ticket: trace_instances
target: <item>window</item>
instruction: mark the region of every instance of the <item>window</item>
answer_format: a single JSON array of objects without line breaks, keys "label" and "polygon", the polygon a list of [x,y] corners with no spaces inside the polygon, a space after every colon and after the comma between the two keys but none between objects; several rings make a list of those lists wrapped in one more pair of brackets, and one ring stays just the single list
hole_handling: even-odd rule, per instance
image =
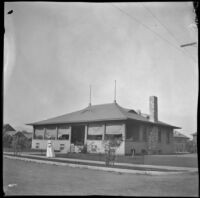
[{"label": "window", "polygon": [[170,133],[167,129],[166,134],[166,143],[169,144],[170,142]]},{"label": "window", "polygon": [[106,124],[106,134],[122,134],[124,131],[124,125],[122,124]]},{"label": "window", "polygon": [[122,140],[122,134],[124,131],[124,124],[106,124],[106,129],[105,140]]},{"label": "window", "polygon": [[158,142],[161,143],[161,135],[162,131],[160,127],[158,130]]},{"label": "window", "polygon": [[44,127],[37,126],[39,127],[35,127],[34,139],[43,139],[44,137]]},{"label": "window", "polygon": [[147,126],[143,126],[143,141],[146,142],[147,140]]},{"label": "window", "polygon": [[139,141],[140,135],[140,125],[136,123],[128,123],[127,126],[126,135],[126,139],[128,140],[135,141]]},{"label": "window", "polygon": [[69,134],[62,134],[59,138],[59,140],[69,140]]},{"label": "window", "polygon": [[57,135],[57,130],[55,126],[47,126],[46,129],[45,135],[45,139],[48,139],[55,140]]},{"label": "window", "polygon": [[133,133],[133,141],[139,141],[139,130],[135,130]]},{"label": "window", "polygon": [[105,140],[122,140],[122,134],[106,134],[105,136]]},{"label": "window", "polygon": [[102,124],[89,124],[88,129],[88,135],[103,135],[104,131],[104,125]]},{"label": "window", "polygon": [[104,125],[102,124],[89,124],[88,127],[88,132],[87,139],[90,140],[102,140],[102,138],[104,131]]},{"label": "window", "polygon": [[40,145],[40,143],[36,143],[36,147],[34,148],[39,149]]},{"label": "window", "polygon": [[60,144],[60,151],[63,150],[64,150],[65,144]]},{"label": "window", "polygon": [[102,135],[88,135],[87,138],[89,140],[102,140]]},{"label": "window", "polygon": [[61,140],[69,140],[69,136],[70,130],[69,126],[59,126],[58,129],[58,139]]}]

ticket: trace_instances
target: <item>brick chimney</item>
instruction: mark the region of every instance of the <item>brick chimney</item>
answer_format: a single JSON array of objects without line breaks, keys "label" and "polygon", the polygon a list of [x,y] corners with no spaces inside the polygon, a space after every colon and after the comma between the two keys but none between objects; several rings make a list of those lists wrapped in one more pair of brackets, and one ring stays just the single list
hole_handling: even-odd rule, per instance
[{"label": "brick chimney", "polygon": [[150,96],[149,101],[150,115],[149,119],[151,120],[149,121],[156,122],[158,121],[158,110],[157,97],[155,96]]}]

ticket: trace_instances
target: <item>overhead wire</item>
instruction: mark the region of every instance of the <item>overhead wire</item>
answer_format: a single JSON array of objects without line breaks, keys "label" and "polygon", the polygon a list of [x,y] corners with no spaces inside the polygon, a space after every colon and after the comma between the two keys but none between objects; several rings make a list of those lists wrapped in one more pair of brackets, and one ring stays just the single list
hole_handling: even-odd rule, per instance
[{"label": "overhead wire", "polygon": [[[170,42],[170,41],[166,39],[156,32],[150,28],[145,24],[143,23],[139,20],[125,11],[119,7],[115,5],[113,3],[110,5],[117,9],[121,12],[123,13],[138,23],[142,25],[147,29],[152,32],[158,37],[169,44],[170,45],[174,48],[181,52],[182,54],[183,52],[186,56],[186,54],[175,45]],[[196,63],[196,60],[190,56],[187,55],[187,56]]]},{"label": "overhead wire", "polygon": [[[169,33],[178,44],[179,46],[180,44],[180,43],[175,36],[166,26],[166,25],[163,24],[158,18],[154,13],[153,15],[153,12],[146,6],[142,3],[141,3],[144,8],[154,17],[152,18],[155,18],[164,29]],[[193,60],[194,58],[189,52],[188,54]],[[183,49],[182,51],[184,53],[185,53]]]}]

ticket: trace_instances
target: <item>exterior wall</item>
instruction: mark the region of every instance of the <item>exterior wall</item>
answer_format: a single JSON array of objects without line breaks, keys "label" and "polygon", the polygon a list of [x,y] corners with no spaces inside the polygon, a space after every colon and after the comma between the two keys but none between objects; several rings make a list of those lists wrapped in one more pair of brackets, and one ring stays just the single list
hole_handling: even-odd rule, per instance
[{"label": "exterior wall", "polygon": [[[87,151],[90,153],[105,153],[105,142],[101,140],[100,141],[98,140],[87,140]],[[124,155],[125,149],[124,150],[125,146],[124,141],[122,141],[119,147],[116,148],[116,154],[119,155]]]},{"label": "exterior wall", "polygon": [[[105,140],[104,139],[106,132],[106,124],[111,124],[115,125],[116,124],[114,123],[119,124],[119,122],[107,122],[109,123],[105,123],[102,127],[104,128],[104,132],[102,140],[88,140],[88,139],[86,140],[87,150],[90,153],[105,153],[105,145],[107,141]],[[125,142],[124,144],[125,136],[125,123],[120,123],[123,125],[122,134],[122,140],[121,144],[117,147],[115,148],[116,150],[116,154],[119,155],[124,155],[125,153]]]},{"label": "exterior wall", "polygon": [[[102,140],[89,140],[87,139],[88,131],[88,124],[85,124],[85,131],[84,144],[87,145],[87,151],[90,153],[105,153],[105,143],[108,142],[104,140],[106,132],[106,124],[108,124],[110,128],[113,124],[114,127],[116,124],[121,124],[122,126],[120,132],[122,135],[122,140],[121,144],[117,147],[115,147],[116,151],[116,154],[123,155],[124,155],[125,151],[125,146],[124,142],[125,136],[125,123],[118,121],[111,121],[113,122],[108,122],[103,124],[101,123],[102,130],[105,132],[102,135]],[[61,144],[65,144],[63,145],[62,146],[64,147],[61,151],[65,153],[70,152],[80,152],[80,150],[84,147],[82,146],[72,146],[71,143],[71,128],[69,134],[69,139],[67,140],[57,140],[59,139],[52,140],[52,144],[53,144],[55,150],[59,151],[60,150]],[[33,137],[32,144],[32,148],[34,149],[42,149],[46,150],[47,144],[48,139],[34,139]],[[47,124],[47,126],[43,126],[44,130],[45,131],[48,126]],[[37,147],[37,145],[39,145],[38,148]],[[119,132],[120,131],[116,132],[119,133]]]},{"label": "exterior wall", "polygon": [[[135,122],[130,122],[126,125],[129,126],[127,129],[130,137],[130,132],[131,130],[131,133],[137,132],[135,131],[138,130],[137,133],[139,132],[139,139],[135,140],[134,138],[129,137],[129,139],[127,136],[125,143],[125,154],[131,154],[131,149],[133,148],[135,149],[135,153],[138,154],[143,153],[143,151],[149,152],[147,153],[150,154],[159,154],[157,153],[164,154],[169,154],[174,152],[173,129],[163,127],[159,128],[157,126],[141,123],[140,122],[139,128],[137,127],[134,128],[133,126],[130,127],[130,125],[137,125],[139,124]],[[146,141],[143,137],[143,131],[146,126],[147,136]],[[159,136],[158,133],[161,133],[161,142],[158,141]],[[167,143],[167,133],[169,133],[169,143]]]},{"label": "exterior wall", "polygon": [[119,155],[125,155],[125,141],[122,141],[119,147],[116,148],[116,154]]},{"label": "exterior wall", "polygon": [[193,145],[194,151],[196,154],[197,150],[197,134],[196,134],[194,135],[193,136]]},{"label": "exterior wall", "polygon": [[154,126],[149,126],[148,129],[148,140],[147,145],[149,155],[150,154],[152,154],[158,150],[158,127]]},{"label": "exterior wall", "polygon": [[102,153],[106,152],[104,150],[104,145],[102,140],[87,140],[87,144],[86,142],[87,146],[87,151],[90,153]]},{"label": "exterior wall", "polygon": [[[63,152],[64,153],[70,152],[71,133],[71,127],[69,127],[69,139],[67,140],[61,140],[57,139],[57,130],[55,131],[56,135],[56,139],[55,140],[51,140],[54,148],[54,150]],[[34,130],[32,142],[32,149],[39,149],[46,150],[47,146],[47,143],[48,139],[34,139],[35,128],[34,126]],[[47,125],[48,126],[43,126],[43,127],[46,132],[46,128],[49,126]],[[57,128],[59,126],[53,126]],[[42,137],[45,137],[45,133],[44,136]],[[62,150],[61,148],[62,146]]]},{"label": "exterior wall", "polygon": [[[157,145],[158,151],[159,151],[164,154],[169,154],[174,153],[174,145],[173,130],[171,129],[166,130],[165,128],[161,128],[161,143],[157,143],[159,144]],[[170,140],[168,144],[167,141],[167,135],[165,134],[169,133],[170,134],[169,136],[169,140]]]},{"label": "exterior wall", "polygon": [[196,145],[197,143],[197,134],[193,135],[193,141]]},{"label": "exterior wall", "polygon": [[[128,155],[132,154],[131,151],[133,147],[135,149],[135,153],[138,154],[142,153],[142,150],[146,150],[147,152],[147,143],[143,138],[143,131],[144,125],[141,124],[134,130],[138,130],[138,138],[140,139],[136,140],[135,141],[134,137],[126,137],[125,144],[125,154]],[[129,125],[129,126],[127,129],[127,133],[134,133],[134,131],[128,131],[129,130],[131,130],[135,128],[132,126],[130,127],[131,124],[132,125],[134,125],[134,121],[133,123],[128,123],[127,126]]]},{"label": "exterior wall", "polygon": [[146,142],[136,142],[128,140],[126,140],[125,143],[125,153],[126,155],[130,155],[131,153],[131,149],[133,148],[135,149],[135,153],[138,154],[142,153],[143,148],[145,150],[147,150],[147,146]]},{"label": "exterior wall", "polygon": [[186,146],[188,139],[187,138],[175,137],[174,138],[174,152],[178,153],[181,152],[187,152]]},{"label": "exterior wall", "polygon": [[[70,141],[68,140],[51,140],[55,151],[56,149],[57,151],[61,149],[60,148],[61,144],[64,144],[64,149],[63,151],[67,153],[68,152],[70,152]],[[39,149],[46,150],[47,146],[47,141],[49,140],[41,140],[33,139],[32,142],[32,148],[35,149]],[[37,144],[39,144],[39,148],[36,147]]]},{"label": "exterior wall", "polygon": [[[162,153],[173,153],[174,149],[173,134],[173,130],[171,129],[161,128],[161,143],[158,142],[158,135],[159,131],[157,126],[150,125],[141,123],[133,122],[125,123],[118,121],[114,121],[112,122],[108,122],[103,124],[104,132],[101,140],[88,140],[87,138],[88,126],[89,125],[85,124],[85,133],[84,144],[87,145],[87,151],[90,153],[105,153],[105,142],[106,124],[113,124],[113,125],[121,123],[123,127],[122,130],[122,140],[120,145],[116,149],[116,154],[120,155],[131,154],[132,147],[133,149],[134,147],[136,154],[142,153],[145,150],[150,154]],[[52,140],[53,145],[55,150],[60,150],[61,144],[65,144],[63,146],[62,152],[66,153],[69,152],[80,152],[80,149],[73,149],[71,146],[71,130],[70,128],[69,140]],[[33,139],[32,142],[32,148],[35,149],[38,142],[39,144],[39,149],[46,149],[47,144],[47,140]],[[147,136],[146,140],[142,137],[145,125],[147,130]],[[127,137],[127,133],[133,133],[137,130],[138,135],[131,137]],[[167,138],[166,133],[170,133],[170,143],[167,143]],[[138,126],[134,129],[135,124]],[[137,140],[133,138],[137,136]]]},{"label": "exterior wall", "polygon": [[175,143],[174,146],[174,150],[176,153],[185,152],[186,152],[186,147],[185,143]]}]

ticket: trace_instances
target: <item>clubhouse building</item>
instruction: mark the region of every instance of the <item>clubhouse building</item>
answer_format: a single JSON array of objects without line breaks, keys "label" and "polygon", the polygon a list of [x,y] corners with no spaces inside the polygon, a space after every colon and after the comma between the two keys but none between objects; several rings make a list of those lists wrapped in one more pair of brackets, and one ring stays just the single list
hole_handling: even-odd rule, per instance
[{"label": "clubhouse building", "polygon": [[157,96],[150,96],[149,101],[149,107],[150,111],[148,115],[132,109],[123,108],[114,101],[113,103],[94,105],[90,104],[84,109],[67,114],[41,121],[28,124],[33,126],[32,149],[46,149],[47,144],[47,140],[51,139],[55,150],[63,153],[74,152],[81,152],[84,146],[87,148],[87,152],[92,153],[104,153],[107,140],[112,139],[116,140],[119,144],[115,147],[116,154],[123,155],[131,154],[132,149],[134,149],[136,154],[144,153],[153,154],[168,154],[173,153],[174,149],[173,130],[180,128],[165,123],[158,120],[158,111]]}]

